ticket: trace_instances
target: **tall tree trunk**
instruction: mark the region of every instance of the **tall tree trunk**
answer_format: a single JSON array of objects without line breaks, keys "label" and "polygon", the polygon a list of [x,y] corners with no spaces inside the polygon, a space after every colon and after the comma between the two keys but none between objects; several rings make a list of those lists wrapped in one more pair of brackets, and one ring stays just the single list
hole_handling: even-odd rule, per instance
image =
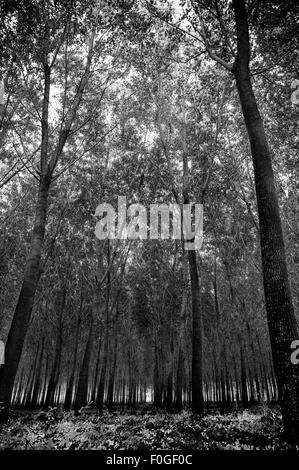
[{"label": "tall tree trunk", "polygon": [[[127,407],[128,409],[131,408],[132,404],[132,399],[133,381],[132,362],[131,346],[129,344],[128,357],[128,394]],[[154,385],[155,383],[155,378],[154,380]]]},{"label": "tall tree trunk", "polygon": [[[189,270],[191,285],[192,323],[192,372],[191,376],[192,384],[192,411],[200,414],[204,412],[203,374],[203,329],[202,314],[201,291],[201,286],[198,271],[198,264],[195,249],[189,249],[188,254]],[[190,196],[189,194],[190,182],[188,166],[186,130],[186,121],[184,116],[184,123],[182,139],[183,145],[183,198],[184,204],[190,204]],[[203,185],[200,197],[199,203],[203,204],[204,196],[208,179],[205,185]]]},{"label": "tall tree trunk", "polygon": [[33,305],[36,291],[40,274],[40,262],[44,238],[49,187],[50,182],[48,178],[41,178],[38,194],[34,225],[29,256],[26,264],[24,278],[6,343],[5,357],[6,363],[1,367],[0,376],[0,403],[3,407],[0,413],[0,422],[4,422],[7,420],[15,378],[20,360]]},{"label": "tall tree trunk", "polygon": [[29,255],[26,263],[23,281],[21,289],[6,343],[6,361],[0,372],[0,422],[5,422],[8,417],[14,383],[18,368],[34,302],[35,295],[40,275],[40,264],[44,240],[47,212],[47,206],[49,190],[51,178],[47,171],[48,135],[48,119],[50,88],[51,69],[45,62],[44,67],[44,87],[42,118],[41,165],[41,173],[37,198],[34,224],[31,241]]},{"label": "tall tree trunk", "polygon": [[203,413],[204,409],[203,382],[203,367],[202,322],[201,297],[198,272],[197,267],[196,252],[193,250],[189,250],[188,253],[189,266],[191,283],[192,307],[192,410],[196,413]]},{"label": "tall tree trunk", "polygon": [[184,364],[184,355],[181,345],[179,348],[177,366],[176,387],[176,403],[175,407],[178,412],[182,410],[183,404],[183,384]]},{"label": "tall tree trunk", "polygon": [[124,410],[126,399],[126,373],[124,369],[123,376],[122,381],[123,379],[122,386],[122,396],[121,400],[122,402],[122,410]]},{"label": "tall tree trunk", "polygon": [[79,338],[81,319],[81,315],[83,300],[82,289],[81,291],[81,295],[79,312],[77,322],[76,328],[75,343],[74,354],[71,372],[67,385],[66,393],[64,403],[64,409],[69,410],[72,404],[74,387],[76,367],[77,365],[77,358],[78,352]]},{"label": "tall tree trunk", "polygon": [[62,348],[62,325],[59,325],[58,335],[56,345],[53,364],[51,373],[46,394],[44,405],[45,409],[50,406],[53,406],[54,398],[55,393],[58,382],[60,368]]},{"label": "tall tree trunk", "polygon": [[154,405],[158,407],[162,407],[163,403],[163,380],[162,363],[161,358],[160,339],[160,335],[156,335],[155,346],[155,352],[154,375]]},{"label": "tall tree trunk", "polygon": [[109,411],[111,411],[113,406],[114,385],[117,361],[117,355],[118,337],[118,333],[117,329],[118,325],[118,317],[119,313],[118,308],[118,300],[116,306],[116,311],[115,315],[113,328],[114,332],[114,336],[113,355],[110,373],[109,376],[108,388],[107,395],[107,407]]},{"label": "tall tree trunk", "polygon": [[37,349],[34,357],[34,361],[32,365],[32,372],[29,377],[30,377],[30,381],[29,379],[26,391],[26,398],[24,402],[24,408],[27,409],[30,407],[31,399],[33,391],[34,383],[35,376],[37,367],[39,354],[40,348],[40,342],[38,342]]},{"label": "tall tree trunk", "polygon": [[241,389],[242,405],[244,409],[248,408],[249,401],[248,397],[247,384],[247,378],[245,362],[243,347],[241,345],[240,350],[241,370]]},{"label": "tall tree trunk", "polygon": [[44,349],[44,343],[45,339],[43,336],[41,350],[37,369],[34,381],[34,385],[33,390],[32,397],[30,405],[30,409],[32,410],[37,408],[38,404],[38,400],[41,382],[42,365],[43,361]]},{"label": "tall tree trunk", "polygon": [[62,354],[63,332],[63,316],[66,300],[66,296],[67,290],[65,285],[62,287],[61,298],[59,313],[59,320],[57,340],[56,345],[53,365],[51,373],[47,391],[44,406],[46,407],[54,405],[55,394],[57,390],[59,377],[61,360]]},{"label": "tall tree trunk", "polygon": [[182,249],[182,280],[181,278],[182,286],[182,297],[180,315],[180,322],[178,334],[178,359],[177,363],[176,386],[176,404],[175,406],[177,411],[181,411],[183,407],[183,390],[184,368],[184,358],[183,341],[185,337],[185,333],[186,313],[188,305],[188,274],[187,257],[187,253],[184,248],[184,241],[183,238],[181,243]]},{"label": "tall tree trunk", "polygon": [[80,371],[78,384],[74,406],[75,413],[77,414],[81,407],[87,404],[88,387],[89,377],[89,367],[92,349],[93,322],[91,319],[91,323],[87,342],[81,367]]},{"label": "tall tree trunk", "polygon": [[235,14],[237,35],[237,55],[233,69],[245,122],[250,142],[254,169],[256,193],[259,219],[264,288],[267,316],[275,371],[284,426],[287,437],[293,441],[299,441],[299,368],[290,361],[290,346],[293,340],[298,339],[298,330],[291,297],[286,262],[283,235],[270,153],[264,128],[251,82],[249,66],[250,54],[250,45],[245,0],[232,0]]},{"label": "tall tree trunk", "polygon": [[[97,410],[101,413],[103,409],[106,378],[108,360],[109,338],[109,321],[110,299],[110,290],[111,286],[110,273],[110,269],[107,275],[106,296],[105,317],[104,338],[104,342],[102,364],[100,378],[97,397]],[[109,268],[110,262],[110,248],[109,241],[108,239],[107,252],[107,265]]]},{"label": "tall tree trunk", "polygon": [[95,367],[93,384],[92,385],[91,397],[90,399],[92,406],[94,406],[96,402],[96,397],[97,389],[98,379],[100,368],[101,347],[101,337],[99,337],[98,342],[97,357]]},{"label": "tall tree trunk", "polygon": [[174,360],[173,358],[174,354],[174,350],[173,325],[171,320],[171,336],[170,340],[169,363],[169,367],[167,381],[166,405],[167,412],[172,410],[173,402],[173,374],[174,370],[173,369],[173,364]]},{"label": "tall tree trunk", "polygon": [[115,337],[114,344],[113,352],[113,356],[109,378],[107,394],[107,407],[109,411],[112,411],[113,406],[114,388],[115,376],[117,360],[117,337]]},{"label": "tall tree trunk", "polygon": [[43,406],[44,406],[45,399],[46,395],[47,387],[47,380],[49,369],[50,360],[49,357],[50,357],[49,353],[47,353],[46,358],[45,369],[44,374],[43,387],[41,395],[40,405]]}]

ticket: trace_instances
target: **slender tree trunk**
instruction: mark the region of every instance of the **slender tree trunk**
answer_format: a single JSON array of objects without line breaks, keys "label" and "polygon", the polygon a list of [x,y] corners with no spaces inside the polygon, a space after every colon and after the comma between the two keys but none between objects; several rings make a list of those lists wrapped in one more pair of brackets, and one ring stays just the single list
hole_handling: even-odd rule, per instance
[{"label": "slender tree trunk", "polygon": [[172,410],[173,400],[173,363],[174,349],[173,328],[172,321],[171,324],[171,331],[170,346],[170,350],[169,367],[167,381],[166,407],[167,411],[171,411]]},{"label": "slender tree trunk", "polygon": [[97,357],[95,367],[94,378],[92,386],[91,397],[90,401],[91,399],[92,406],[94,406],[96,402],[96,395],[97,391],[98,379],[100,368],[101,345],[101,339],[99,336],[98,342]]},{"label": "slender tree trunk", "polygon": [[236,359],[234,355],[233,359],[234,369],[235,382],[236,392],[235,397],[236,395],[236,404],[238,405],[240,404],[240,400],[239,383],[239,379],[237,369]]},{"label": "slender tree trunk", "polygon": [[[110,299],[110,290],[111,286],[110,277],[110,270],[107,275],[106,298],[105,317],[104,340],[103,354],[101,371],[99,384],[97,398],[97,410],[101,413],[103,409],[105,389],[107,369],[108,360],[109,338],[109,321]],[[107,267],[110,263],[110,248],[109,241],[108,239],[107,254]]]},{"label": "slender tree trunk", "polygon": [[122,410],[124,410],[126,399],[126,376],[125,369],[123,375],[122,392]]},{"label": "slender tree trunk", "polygon": [[159,344],[159,338],[160,337],[156,338],[155,351],[155,355],[154,376],[154,405],[158,407],[162,407],[163,403],[163,378],[162,374],[161,353],[160,348],[158,342]]},{"label": "slender tree trunk", "polygon": [[233,69],[245,122],[250,142],[254,169],[256,193],[259,219],[264,289],[269,330],[275,371],[284,426],[287,437],[292,441],[299,441],[299,367],[290,362],[290,346],[293,340],[298,339],[298,330],[292,302],[287,270],[283,235],[269,147],[251,82],[249,66],[250,54],[250,47],[247,16],[244,0],[232,0],[236,19],[237,41],[237,56]]},{"label": "slender tree trunk", "polygon": [[202,322],[201,300],[199,280],[197,265],[196,254],[194,250],[189,250],[188,253],[189,265],[191,284],[192,306],[192,408],[195,413],[204,413],[203,381],[203,367]]},{"label": "slender tree trunk", "polygon": [[105,333],[104,347],[103,354],[101,371],[99,383],[97,398],[97,408],[100,413],[101,413],[103,409],[105,388],[108,357],[108,333],[109,332]]},{"label": "slender tree trunk", "polygon": [[25,371],[24,367],[23,367],[20,375],[16,389],[14,394],[13,401],[13,405],[15,408],[20,407],[23,389],[24,385],[24,381]]},{"label": "slender tree trunk", "polygon": [[242,401],[242,405],[244,409],[248,408],[249,403],[247,387],[247,378],[245,362],[243,347],[241,346],[240,350],[241,370],[241,391]]},{"label": "slender tree trunk", "polygon": [[59,326],[54,358],[54,360],[50,377],[44,404],[45,409],[46,408],[53,405],[56,388],[58,384],[59,373],[60,367],[62,348],[62,325],[60,324]]},{"label": "slender tree trunk", "polygon": [[61,361],[62,354],[63,332],[63,315],[65,306],[67,290],[65,284],[62,288],[59,315],[59,320],[57,340],[56,345],[53,365],[48,386],[47,392],[44,405],[46,407],[54,405],[55,394],[57,390],[59,378]]},{"label": "slender tree trunk", "polygon": [[184,364],[184,355],[181,347],[179,347],[178,358],[177,367],[176,388],[176,409],[178,412],[182,410],[183,404],[183,384]]},{"label": "slender tree trunk", "polygon": [[73,362],[70,376],[67,384],[67,388],[64,403],[64,409],[69,410],[72,404],[73,394],[74,389],[75,375],[77,363],[78,348],[79,342],[79,338],[81,319],[81,314],[83,299],[82,292],[81,290],[81,294],[80,307],[77,322],[76,330],[75,343]]},{"label": "slender tree trunk", "polygon": [[[129,409],[132,405],[132,399],[133,381],[132,362],[131,348],[129,344],[128,359],[128,374],[129,378],[128,383],[128,393],[127,408]],[[154,379],[154,383],[155,385],[155,381]]]},{"label": "slender tree trunk", "polygon": [[41,378],[42,366],[44,350],[44,343],[45,339],[43,336],[41,350],[37,369],[36,374],[34,381],[34,385],[33,390],[32,397],[30,405],[30,409],[32,410],[38,407],[38,400],[41,383]]},{"label": "slender tree trunk", "polygon": [[47,353],[46,358],[45,369],[44,374],[43,389],[41,395],[41,406],[44,406],[46,394],[47,386],[47,380],[49,369],[49,364],[50,362],[49,357],[49,353]]},{"label": "slender tree trunk", "polygon": [[115,317],[114,324],[114,336],[113,355],[110,373],[109,378],[107,396],[107,406],[109,411],[111,411],[113,406],[114,384],[115,380],[115,376],[117,361],[117,355],[118,337],[118,333],[117,329],[118,323],[118,304],[117,304]]},{"label": "slender tree trunk", "polygon": [[87,404],[88,387],[89,377],[89,367],[92,349],[93,324],[93,319],[91,323],[87,342],[81,367],[80,371],[78,384],[74,406],[75,413],[77,414],[81,407]]},{"label": "slender tree trunk", "polygon": [[36,371],[38,360],[40,347],[40,343],[38,342],[37,350],[35,354],[34,361],[32,365],[31,371],[32,371],[29,377],[28,384],[26,390],[26,397],[24,402],[24,406],[25,410],[30,408],[31,399],[33,391],[34,382]]}]

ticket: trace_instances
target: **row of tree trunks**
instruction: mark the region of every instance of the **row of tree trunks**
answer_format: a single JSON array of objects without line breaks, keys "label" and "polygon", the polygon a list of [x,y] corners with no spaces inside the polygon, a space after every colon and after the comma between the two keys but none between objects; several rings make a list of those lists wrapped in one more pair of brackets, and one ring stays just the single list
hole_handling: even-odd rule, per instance
[{"label": "row of tree trunks", "polygon": [[[215,367],[215,358],[209,372],[203,377],[203,396],[206,407],[218,407],[225,410],[235,406],[245,408],[253,404],[277,401],[277,397],[275,380],[270,362],[264,363],[257,378],[254,374],[255,369],[249,365],[246,356],[245,350],[241,346],[239,357],[234,357],[233,370],[228,368],[227,355],[223,362],[221,368]],[[137,403],[147,402],[149,387],[139,381],[134,358],[132,351],[128,363],[129,376],[126,370],[112,369],[113,363],[111,364],[108,383],[105,389],[103,403],[110,411],[116,406],[120,405],[134,408]],[[40,369],[47,368],[47,359],[42,361],[41,345],[32,363],[28,379],[23,369],[18,379],[14,393],[14,406],[19,408],[34,409],[41,407],[46,408],[47,388],[41,372],[39,380]],[[171,386],[169,379],[169,369],[161,368],[162,374],[154,387],[154,405],[172,412],[176,408],[177,401],[182,401],[182,408],[186,401],[192,406],[192,387],[188,375],[179,375],[178,380],[182,380],[182,384],[177,385],[173,374]],[[91,330],[89,332],[82,359],[78,381],[78,386],[74,385],[72,392],[73,399],[67,409],[74,408],[77,414],[80,409],[90,402],[89,398],[95,378],[91,374]],[[52,392],[53,398],[51,404],[65,407],[65,399],[66,395],[63,391],[63,376],[56,384]],[[174,365],[177,370],[181,369],[179,363],[182,359],[177,353]],[[179,397],[176,392],[177,386],[184,391]],[[112,394],[111,377],[114,377]]]}]

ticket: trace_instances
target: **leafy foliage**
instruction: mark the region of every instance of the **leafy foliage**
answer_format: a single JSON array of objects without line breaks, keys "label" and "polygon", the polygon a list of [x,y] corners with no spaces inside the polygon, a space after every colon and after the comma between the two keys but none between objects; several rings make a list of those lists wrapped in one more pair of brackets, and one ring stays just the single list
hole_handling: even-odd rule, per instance
[{"label": "leafy foliage", "polygon": [[31,414],[24,412],[22,416],[15,415],[7,425],[1,425],[1,431],[2,435],[0,449],[71,450],[124,450],[128,449],[153,450],[186,450],[190,449],[207,450],[259,450],[276,449],[285,450],[291,447],[283,440],[281,417],[277,410],[264,407],[259,407],[251,410],[242,412],[238,411],[225,414],[214,413],[208,414],[203,418],[194,417],[188,410],[178,414],[160,414],[152,410],[140,410],[133,415],[126,412],[105,413],[100,417],[87,408],[83,410],[80,416],[75,418],[72,413],[62,412],[56,409],[51,409],[47,412],[38,412]]}]

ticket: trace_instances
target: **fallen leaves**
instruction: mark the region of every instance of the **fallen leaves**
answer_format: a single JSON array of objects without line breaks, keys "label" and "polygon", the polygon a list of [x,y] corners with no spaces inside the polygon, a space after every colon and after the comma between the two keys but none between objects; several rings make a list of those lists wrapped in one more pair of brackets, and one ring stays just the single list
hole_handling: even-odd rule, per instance
[{"label": "fallen leaves", "polygon": [[199,449],[212,450],[228,450],[289,449],[288,444],[283,440],[281,416],[277,410],[264,407],[250,410],[221,414],[217,412],[208,414],[203,417],[194,416],[191,412],[185,411],[178,414],[143,412],[132,414],[120,412],[112,414],[104,413],[100,416],[95,412],[83,413],[76,418],[72,412],[64,412],[58,408],[19,415],[15,413],[8,423],[1,426],[0,449],[34,449],[39,450],[48,449],[63,450],[73,449],[122,450],[131,449],[160,450],[164,449],[171,450]]}]

